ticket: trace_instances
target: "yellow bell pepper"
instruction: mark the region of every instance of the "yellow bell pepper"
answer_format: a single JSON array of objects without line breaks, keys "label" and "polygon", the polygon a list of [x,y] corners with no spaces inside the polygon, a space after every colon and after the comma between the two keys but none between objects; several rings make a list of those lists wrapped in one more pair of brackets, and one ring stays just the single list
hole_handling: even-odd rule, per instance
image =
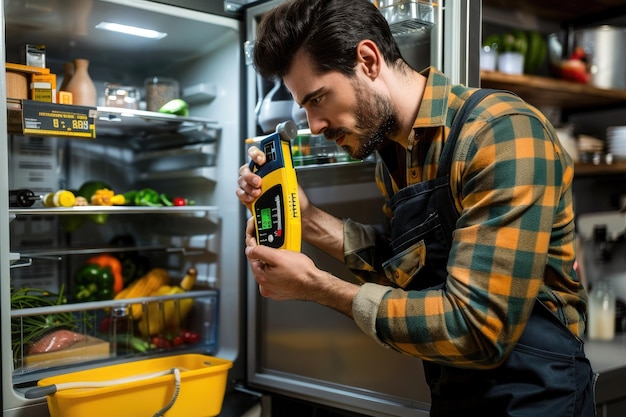
[{"label": "yellow bell pepper", "polygon": [[125,199],[124,195],[120,194],[116,195],[113,190],[107,189],[98,189],[91,197],[91,204],[94,205],[108,206],[115,205],[125,205]]}]

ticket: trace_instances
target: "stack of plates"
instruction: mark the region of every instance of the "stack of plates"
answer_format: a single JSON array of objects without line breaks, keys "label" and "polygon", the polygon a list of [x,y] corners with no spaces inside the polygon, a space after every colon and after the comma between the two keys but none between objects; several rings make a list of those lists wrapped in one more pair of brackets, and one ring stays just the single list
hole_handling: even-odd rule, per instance
[{"label": "stack of plates", "polygon": [[578,139],[578,151],[581,153],[595,154],[604,151],[604,141],[595,137],[586,135],[579,135],[577,139]]},{"label": "stack of plates", "polygon": [[607,139],[608,151],[613,154],[614,157],[620,159],[626,159],[626,126],[616,126],[612,127],[607,127]]}]

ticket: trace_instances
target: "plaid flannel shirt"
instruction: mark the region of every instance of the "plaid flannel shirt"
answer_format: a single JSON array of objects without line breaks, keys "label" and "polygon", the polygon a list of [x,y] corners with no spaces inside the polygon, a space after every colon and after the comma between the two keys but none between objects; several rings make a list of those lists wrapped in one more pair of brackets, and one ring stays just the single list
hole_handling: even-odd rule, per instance
[{"label": "plaid flannel shirt", "polygon": [[[573,267],[575,259],[575,235],[571,185],[574,173],[571,159],[560,145],[555,131],[544,115],[512,94],[497,93],[489,96],[479,104],[459,135],[451,171],[451,187],[460,216],[457,222],[447,266],[446,287],[441,290],[409,291],[393,286],[380,267],[387,242],[372,227],[359,224],[349,219],[344,220],[344,244],[346,265],[364,282],[353,304],[354,321],[367,333],[383,345],[426,360],[459,367],[492,368],[503,361],[521,335],[535,300],[540,299],[577,337],[583,334],[587,295]],[[406,154],[406,184],[392,184],[397,189],[436,177],[440,152],[453,118],[472,89],[451,83],[445,75],[432,67],[422,72],[428,79],[414,128],[418,142]],[[380,176],[382,166],[378,164],[376,181],[383,195],[388,198]],[[386,204],[383,209],[388,217],[394,215]],[[406,261],[413,262],[409,253]]]}]

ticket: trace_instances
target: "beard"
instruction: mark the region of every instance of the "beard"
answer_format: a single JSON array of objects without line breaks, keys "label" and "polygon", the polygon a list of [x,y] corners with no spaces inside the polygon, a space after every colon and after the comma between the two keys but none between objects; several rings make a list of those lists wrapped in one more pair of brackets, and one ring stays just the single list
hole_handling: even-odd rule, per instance
[{"label": "beard", "polygon": [[[355,111],[355,129],[359,132],[357,135],[358,144],[356,148],[346,145],[341,146],[352,158],[359,159],[364,159],[378,149],[392,137],[398,133],[400,129],[397,113],[393,104],[390,100],[373,91],[368,91],[355,79],[352,84],[355,91],[356,101],[359,105]],[[339,137],[352,132],[345,128],[328,128],[324,133],[327,140],[334,140]]]}]

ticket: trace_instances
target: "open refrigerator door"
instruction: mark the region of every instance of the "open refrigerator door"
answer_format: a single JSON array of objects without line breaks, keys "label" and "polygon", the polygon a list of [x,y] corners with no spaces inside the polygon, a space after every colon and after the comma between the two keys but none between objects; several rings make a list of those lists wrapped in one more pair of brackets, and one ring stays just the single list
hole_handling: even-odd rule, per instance
[{"label": "open refrigerator door", "polygon": [[[55,85],[62,89],[64,64],[86,59],[97,98],[93,103],[67,103],[32,95],[31,84],[16,93],[8,77],[0,83],[0,134],[3,138],[0,150],[0,193],[5,196],[30,192],[26,205],[17,200],[0,208],[0,252],[2,343],[2,416],[79,415],[66,402],[60,409],[42,397],[25,394],[39,385],[75,382],[74,378],[107,379],[155,372],[159,367],[180,369],[181,392],[192,392],[191,398],[180,397],[167,415],[219,415],[229,375],[236,379],[238,370],[230,370],[240,354],[242,251],[241,207],[233,192],[241,159],[241,24],[235,15],[209,13],[144,0],[128,1],[107,0],[13,1],[0,1],[0,13],[6,29],[2,42],[6,70],[22,72],[39,64],[33,72],[57,75]],[[170,92],[147,82],[155,79],[176,81],[175,97],[186,102],[186,111],[161,111],[149,101]],[[104,21],[149,28],[166,35],[159,39],[145,39],[95,28]],[[149,412],[122,400],[114,410],[89,403],[90,415],[137,415]],[[150,401],[137,401],[136,405],[173,397],[169,385],[159,394],[139,394],[146,385],[126,381],[120,391],[149,396]],[[37,44],[45,59],[28,63],[27,46]],[[218,407],[197,406],[191,414],[185,402],[208,398]],[[225,366],[215,387],[206,379],[212,366]],[[72,407],[92,399],[81,390],[83,398],[69,401]],[[47,399],[76,395],[69,389]],[[200,374],[201,382],[192,389],[190,379]],[[112,388],[96,388],[93,395],[104,390],[110,397]]]}]

